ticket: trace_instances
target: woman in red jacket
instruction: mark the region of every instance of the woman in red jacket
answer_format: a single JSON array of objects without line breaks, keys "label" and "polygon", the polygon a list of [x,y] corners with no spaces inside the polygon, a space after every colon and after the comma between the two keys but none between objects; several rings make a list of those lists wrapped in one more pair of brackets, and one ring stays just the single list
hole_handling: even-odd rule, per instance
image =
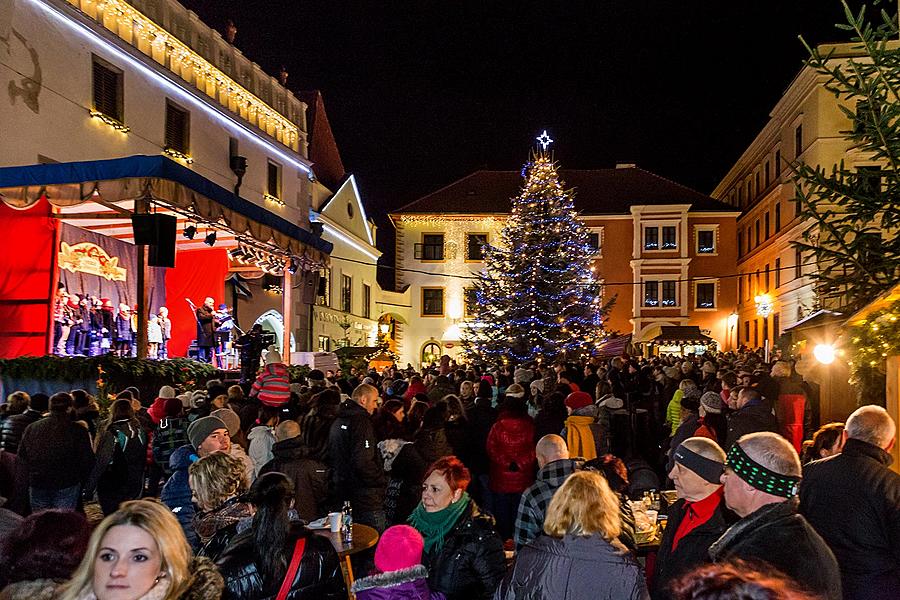
[{"label": "woman in red jacket", "polygon": [[489,486],[493,494],[492,509],[497,521],[497,530],[505,540],[511,538],[517,509],[521,495],[534,481],[536,461],[534,442],[534,422],[527,412],[527,406],[523,398],[507,397],[488,436],[486,449],[490,464]]}]

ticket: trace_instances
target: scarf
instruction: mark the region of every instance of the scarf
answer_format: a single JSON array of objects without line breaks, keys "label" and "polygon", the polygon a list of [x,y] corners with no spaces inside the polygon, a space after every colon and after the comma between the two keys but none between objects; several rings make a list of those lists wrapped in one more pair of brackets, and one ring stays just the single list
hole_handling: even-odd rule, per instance
[{"label": "scarf", "polygon": [[[167,596],[171,582],[168,578],[161,578],[154,586],[137,600],[162,600]],[[78,600],[97,600],[97,597],[89,585],[88,589],[84,591],[78,596]]]},{"label": "scarf", "polygon": [[589,460],[597,458],[596,444],[593,433],[589,426],[595,423],[594,417],[572,415],[567,418],[566,422],[567,440],[566,438],[567,446],[572,456],[577,456]]},{"label": "scarf", "polygon": [[428,554],[439,551],[443,548],[445,535],[453,528],[469,505],[469,495],[464,491],[459,500],[442,510],[435,512],[427,512],[421,502],[417,506],[408,519],[409,524],[421,533],[424,539],[424,552]]}]

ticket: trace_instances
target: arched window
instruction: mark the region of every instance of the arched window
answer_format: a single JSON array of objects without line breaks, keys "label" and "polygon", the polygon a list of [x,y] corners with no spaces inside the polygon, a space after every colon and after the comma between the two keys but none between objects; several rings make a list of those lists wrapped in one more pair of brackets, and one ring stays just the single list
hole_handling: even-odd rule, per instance
[{"label": "arched window", "polygon": [[429,341],[422,347],[421,359],[423,364],[429,364],[440,361],[442,350],[440,344],[435,341]]}]

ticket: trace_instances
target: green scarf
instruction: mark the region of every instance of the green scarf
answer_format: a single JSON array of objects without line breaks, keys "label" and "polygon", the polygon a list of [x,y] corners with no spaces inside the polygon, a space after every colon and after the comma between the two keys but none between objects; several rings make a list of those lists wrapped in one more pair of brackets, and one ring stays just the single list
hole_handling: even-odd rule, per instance
[{"label": "green scarf", "polygon": [[445,535],[452,529],[469,505],[469,495],[464,491],[459,500],[451,504],[445,509],[435,512],[427,512],[421,501],[408,519],[409,524],[421,533],[424,539],[424,553],[429,554],[433,551],[438,551],[443,547]]}]

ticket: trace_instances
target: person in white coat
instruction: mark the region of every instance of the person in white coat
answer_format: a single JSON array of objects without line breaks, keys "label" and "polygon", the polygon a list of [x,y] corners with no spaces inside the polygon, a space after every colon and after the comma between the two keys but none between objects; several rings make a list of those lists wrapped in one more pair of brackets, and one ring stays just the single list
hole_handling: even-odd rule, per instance
[{"label": "person in white coat", "polygon": [[255,477],[263,466],[274,458],[272,448],[275,442],[275,427],[280,423],[281,408],[264,405],[261,406],[257,423],[250,431],[248,435],[249,444],[248,453],[253,463]]}]

